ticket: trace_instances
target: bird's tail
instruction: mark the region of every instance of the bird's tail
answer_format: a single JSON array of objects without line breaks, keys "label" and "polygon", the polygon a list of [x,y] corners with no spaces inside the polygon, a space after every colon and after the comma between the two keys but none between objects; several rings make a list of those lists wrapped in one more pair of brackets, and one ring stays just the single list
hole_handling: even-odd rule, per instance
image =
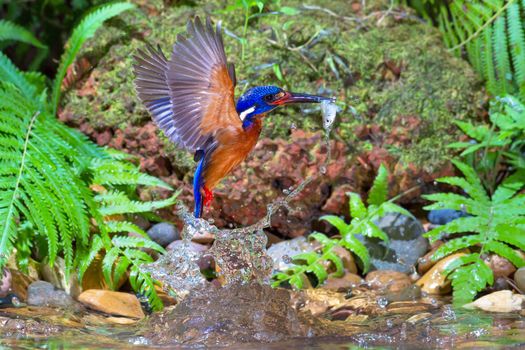
[{"label": "bird's tail", "polygon": [[[203,203],[204,199],[201,192],[201,188],[203,187],[202,178],[202,172],[204,165],[205,158],[202,151],[198,151],[200,158],[198,165],[194,174],[193,186],[194,198],[194,216],[199,219],[202,215],[203,207]],[[196,155],[197,158],[197,152]]]}]

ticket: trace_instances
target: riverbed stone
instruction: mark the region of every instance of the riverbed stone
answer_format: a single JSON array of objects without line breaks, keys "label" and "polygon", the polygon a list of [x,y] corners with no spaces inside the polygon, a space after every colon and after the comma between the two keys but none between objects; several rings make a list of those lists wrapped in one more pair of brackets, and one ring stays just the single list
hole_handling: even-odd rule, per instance
[{"label": "riverbed stone", "polygon": [[454,261],[460,257],[466,255],[463,253],[457,253],[448,256],[442,259],[438,262],[419,279],[416,283],[416,285],[420,286],[422,291],[429,294],[439,294],[443,295],[449,293],[451,289],[450,282],[442,272]]},{"label": "riverbed stone", "polygon": [[362,278],[358,275],[353,273],[347,272],[341,277],[329,277],[319,288],[330,290],[341,292],[346,292],[358,286],[364,282]]},{"label": "riverbed stone", "polygon": [[49,307],[72,308],[78,309],[80,307],[71,296],[63,290],[58,289],[51,283],[44,281],[36,281],[29,285],[27,293],[27,304],[33,306],[45,306]]},{"label": "riverbed stone", "polygon": [[398,292],[403,290],[412,285],[412,280],[411,282],[410,277],[403,273],[397,271],[391,270],[378,270],[369,272],[366,276],[365,280],[372,289],[376,290],[394,292]]},{"label": "riverbed stone", "polygon": [[496,254],[492,254],[484,259],[485,263],[490,267],[493,272],[495,278],[500,277],[507,277],[511,275],[516,271],[516,267],[507,259]]},{"label": "riverbed stone", "polygon": [[180,239],[180,233],[178,229],[172,224],[167,222],[163,222],[153,225],[147,232],[148,236],[155,242],[163,247],[168,246],[172,242]]},{"label": "riverbed stone", "polygon": [[525,295],[516,294],[509,290],[502,290],[481,297],[472,302],[462,306],[467,309],[477,309],[489,312],[510,312],[521,311],[525,303]]},{"label": "riverbed stone", "polygon": [[523,292],[525,292],[525,267],[520,267],[514,274],[514,280],[518,288]]},{"label": "riverbed stone", "polygon": [[371,259],[371,269],[384,270],[394,270],[403,273],[410,273],[413,269],[419,258],[427,252],[429,245],[428,240],[422,236],[425,232],[421,223],[414,217],[405,215],[398,213],[389,213],[379,219],[374,223],[386,233],[390,241],[386,242],[380,240],[376,238],[372,238],[359,235],[358,238],[366,245],[369,250]]},{"label": "riverbed stone", "polygon": [[135,295],[119,292],[104,290],[98,290],[92,289],[83,292],[78,298],[80,302],[91,309],[113,315],[135,318],[143,318],[145,315],[142,309],[139,301]]}]

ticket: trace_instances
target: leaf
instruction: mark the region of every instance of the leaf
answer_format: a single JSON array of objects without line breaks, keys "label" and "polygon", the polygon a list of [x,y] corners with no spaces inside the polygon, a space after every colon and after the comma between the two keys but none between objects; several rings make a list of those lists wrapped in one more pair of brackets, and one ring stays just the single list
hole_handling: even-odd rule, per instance
[{"label": "leaf", "polygon": [[320,285],[327,279],[328,275],[324,268],[319,262],[312,264],[307,271],[313,273],[316,277],[318,281],[319,286]]},{"label": "leaf", "polygon": [[62,82],[70,65],[72,64],[84,43],[95,34],[96,30],[107,20],[120,14],[125,11],[135,8],[135,5],[127,2],[116,2],[102,5],[91,12],[77,25],[65,46],[65,50],[60,60],[60,63],[53,83],[52,94],[52,101],[51,103],[53,114],[56,114],[60,99]]},{"label": "leaf", "polygon": [[349,230],[349,226],[344,222],[344,220],[339,217],[332,215],[327,215],[320,217],[320,220],[323,220],[328,222],[338,229],[341,235],[345,234]]},{"label": "leaf", "polygon": [[47,46],[40,41],[30,32],[24,28],[14,23],[7,20],[0,20],[0,41],[11,40],[27,43],[39,48],[47,50]]},{"label": "leaf", "polygon": [[350,213],[351,217],[361,219],[367,216],[367,210],[361,198],[357,193],[349,192],[346,194],[350,197],[349,201]]},{"label": "leaf", "polygon": [[368,205],[374,205],[378,206],[385,202],[386,202],[388,194],[388,172],[385,166],[382,163],[378,170],[378,173],[374,181],[369,193],[368,200]]},{"label": "leaf", "polygon": [[301,274],[297,274],[292,276],[291,277],[289,280],[290,285],[291,285],[298,289],[302,289],[304,284]]},{"label": "leaf", "polygon": [[310,265],[317,261],[319,258],[318,254],[314,252],[309,252],[305,253],[301,253],[293,256],[292,259],[294,261],[299,261],[303,260],[307,263],[306,264]]},{"label": "leaf", "polygon": [[366,222],[364,226],[365,230],[361,232],[364,236],[378,238],[382,240],[383,241],[387,242],[390,240],[389,239],[385,232],[380,229],[377,225],[372,222]]},{"label": "leaf", "polygon": [[350,235],[345,237],[341,240],[341,244],[347,249],[359,257],[359,258],[363,264],[363,271],[364,273],[368,272],[370,265],[370,259],[368,251],[366,247],[363,243],[358,240],[354,237]]},{"label": "leaf", "polygon": [[336,272],[332,273],[334,277],[340,277],[344,275],[344,267],[342,259],[336,254],[332,251],[328,251],[330,252],[324,253],[324,257],[329,261],[333,263],[333,264],[336,268]]}]

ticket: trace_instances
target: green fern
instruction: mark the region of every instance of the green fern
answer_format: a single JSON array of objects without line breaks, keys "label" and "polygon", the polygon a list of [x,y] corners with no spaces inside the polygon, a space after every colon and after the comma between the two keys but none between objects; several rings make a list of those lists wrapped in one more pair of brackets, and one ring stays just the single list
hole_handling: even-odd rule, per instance
[{"label": "green fern", "polygon": [[77,26],[74,30],[70,38],[66,44],[65,51],[61,58],[56,77],[54,79],[51,98],[51,106],[54,114],[55,114],[59,104],[60,99],[62,82],[67,72],[68,67],[73,63],[84,42],[93,36],[98,28],[102,25],[104,21],[116,16],[125,11],[135,8],[135,5],[127,2],[116,2],[109,4],[104,4],[90,12]]},{"label": "green fern", "polygon": [[501,166],[501,162],[516,169],[525,169],[525,159],[521,151],[525,145],[525,106],[511,95],[503,98],[497,98],[491,102],[490,118],[491,124],[483,124],[475,125],[469,122],[456,121],[457,126],[472,140],[468,142],[456,142],[449,145],[450,148],[462,149],[461,157],[466,157],[480,175],[483,184],[491,195],[494,191],[502,170],[506,168]]},{"label": "green fern", "polygon": [[333,248],[338,246],[343,247],[357,256],[363,265],[363,271],[367,272],[370,267],[370,257],[366,246],[355,236],[359,234],[364,236],[377,238],[388,242],[388,237],[373,221],[390,212],[395,212],[410,216],[409,212],[393,203],[398,197],[388,200],[388,173],[385,167],[381,165],[368,197],[368,208],[363,202],[359,194],[350,192],[349,198],[351,220],[349,224],[339,217],[331,215],[320,217],[338,229],[341,238],[330,238],[321,233],[313,233],[309,237],[318,241],[321,246],[320,251],[300,254],[293,257],[295,265],[286,271],[278,273],[274,276],[273,287],[286,282],[299,289],[303,288],[307,272],[315,275],[319,285],[323,283],[329,275],[325,267],[330,264],[336,268],[333,276],[337,277],[343,275],[343,265],[341,259],[333,252]]},{"label": "green fern", "polygon": [[487,193],[473,168],[459,161],[452,161],[465,177],[447,177],[438,179],[439,182],[459,187],[469,196],[463,196],[452,193],[439,193],[423,196],[434,203],[424,208],[430,210],[446,208],[464,211],[472,216],[459,218],[430,231],[425,235],[433,241],[445,238],[450,238],[447,242],[438,248],[432,258],[438,260],[462,249],[480,247],[479,253],[475,253],[464,256],[456,262],[448,267],[446,273],[452,281],[454,299],[456,303],[463,304],[472,300],[478,292],[493,283],[493,273],[483,262],[481,256],[486,253],[494,253],[507,259],[518,268],[525,266],[525,260],[516,249],[525,250],[525,194],[518,194],[525,185],[525,171],[519,171],[508,177],[500,184],[491,197]]},{"label": "green fern", "polygon": [[6,20],[0,20],[0,41],[11,40],[27,43],[39,48],[47,50],[47,46],[40,41],[30,32],[24,28],[16,24]]},{"label": "green fern", "polygon": [[522,14],[525,10],[525,2],[514,0],[503,1],[483,0],[461,0],[450,1],[442,0],[413,0],[408,2],[427,18],[435,18],[438,27],[443,34],[445,44],[458,56],[465,53],[473,67],[486,81],[488,91],[495,96],[511,93],[519,93],[521,97],[525,97],[525,39],[524,32],[525,18]]}]

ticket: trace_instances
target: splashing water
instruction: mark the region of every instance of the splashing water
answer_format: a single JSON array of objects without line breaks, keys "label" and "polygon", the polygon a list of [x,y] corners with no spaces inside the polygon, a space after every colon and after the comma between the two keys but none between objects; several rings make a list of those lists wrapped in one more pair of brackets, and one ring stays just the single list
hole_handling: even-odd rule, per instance
[{"label": "splashing water", "polygon": [[268,282],[271,276],[273,263],[266,253],[267,238],[263,230],[271,226],[271,218],[280,209],[284,207],[290,212],[294,211],[290,204],[314,179],[325,174],[328,163],[331,157],[330,133],[338,108],[335,104],[334,100],[322,102],[323,123],[325,132],[324,142],[327,150],[327,155],[320,169],[325,169],[319,174],[312,174],[301,181],[295,188],[291,187],[284,193],[285,197],[279,197],[267,205],[266,215],[254,224],[246,227],[230,229],[219,229],[208,220],[195,218],[183,204],[178,204],[178,216],[184,221],[184,227],[181,234],[183,243],[175,249],[170,251],[152,264],[144,265],[141,269],[160,281],[167,292],[174,291],[178,300],[182,300],[189,292],[205,291],[208,283],[201,273],[197,262],[201,256],[190,248],[191,241],[197,234],[208,233],[215,236],[214,243],[206,254],[212,257],[216,262],[219,279],[225,285],[255,281],[263,284]]}]

